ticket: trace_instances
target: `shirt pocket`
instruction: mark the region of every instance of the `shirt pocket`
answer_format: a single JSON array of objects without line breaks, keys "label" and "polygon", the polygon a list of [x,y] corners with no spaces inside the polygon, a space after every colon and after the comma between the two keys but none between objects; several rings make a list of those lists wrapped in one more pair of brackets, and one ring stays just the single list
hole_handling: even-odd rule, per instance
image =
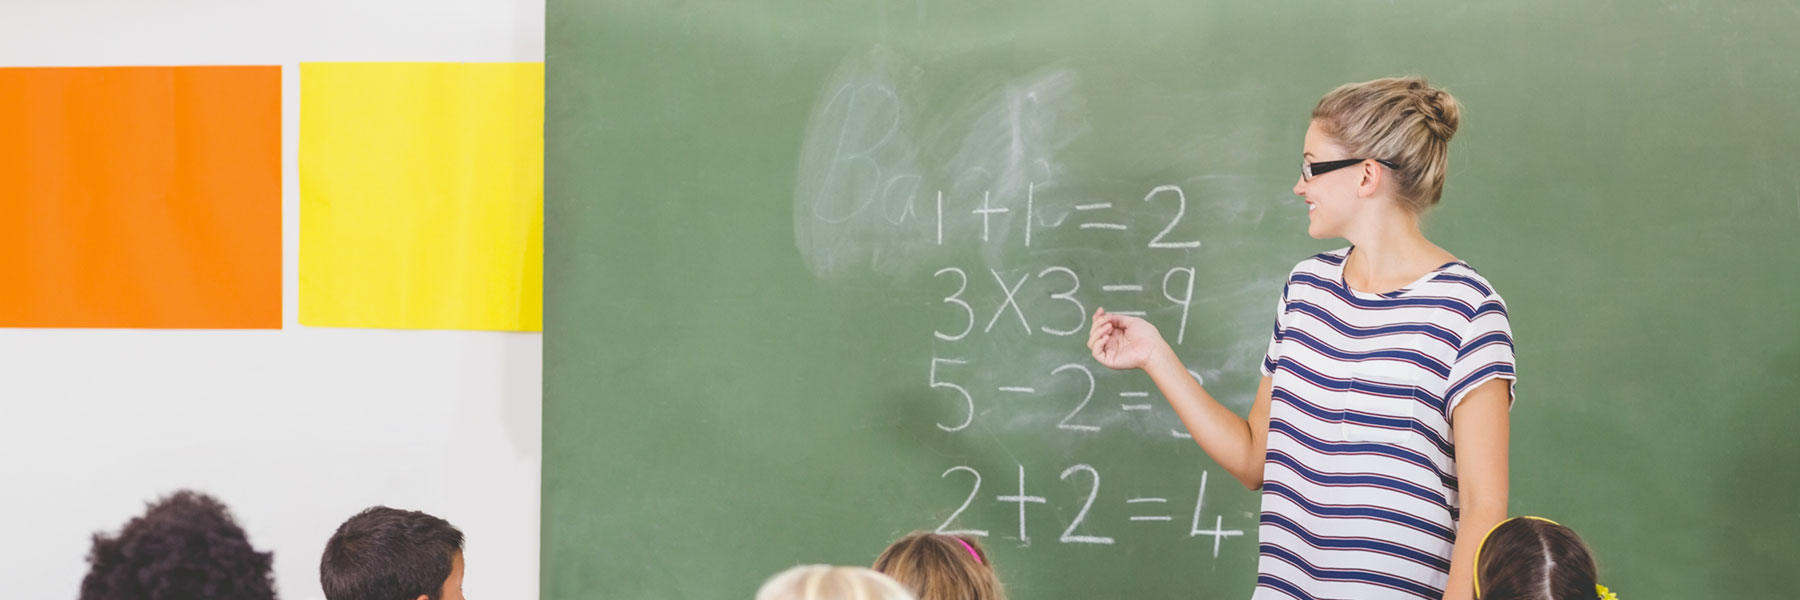
[{"label": "shirt pocket", "polygon": [[[1342,434],[1345,441],[1404,445],[1418,437],[1416,411],[1426,410],[1418,395],[1420,387],[1426,385],[1430,374],[1414,364],[1393,358],[1364,359],[1353,364],[1351,384],[1344,397],[1345,416]],[[1382,349],[1386,353],[1419,353],[1420,343],[1410,340]]]}]

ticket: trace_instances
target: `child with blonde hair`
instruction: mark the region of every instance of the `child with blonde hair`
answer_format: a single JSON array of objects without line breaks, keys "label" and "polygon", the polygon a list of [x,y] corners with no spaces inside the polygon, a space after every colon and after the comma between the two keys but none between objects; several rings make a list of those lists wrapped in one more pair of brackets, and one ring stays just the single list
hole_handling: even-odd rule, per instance
[{"label": "child with blonde hair", "polygon": [[866,568],[823,565],[806,565],[794,567],[776,575],[763,584],[755,596],[756,600],[915,600],[912,594],[891,578]]},{"label": "child with blonde hair", "polygon": [[987,555],[978,542],[971,538],[923,532],[914,532],[894,542],[877,559],[872,568],[894,578],[911,590],[921,600],[1006,600],[1005,592]]}]

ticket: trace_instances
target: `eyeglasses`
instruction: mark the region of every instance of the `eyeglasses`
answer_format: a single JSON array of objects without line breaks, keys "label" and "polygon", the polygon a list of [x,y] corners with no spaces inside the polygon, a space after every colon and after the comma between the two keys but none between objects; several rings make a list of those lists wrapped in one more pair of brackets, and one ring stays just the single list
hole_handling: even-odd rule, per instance
[{"label": "eyeglasses", "polygon": [[1391,169],[1399,169],[1399,165],[1384,159],[1375,159],[1353,158],[1349,159],[1312,163],[1303,161],[1301,165],[1302,169],[1303,180],[1309,181],[1313,178],[1331,171],[1358,164],[1367,160],[1372,160]]}]

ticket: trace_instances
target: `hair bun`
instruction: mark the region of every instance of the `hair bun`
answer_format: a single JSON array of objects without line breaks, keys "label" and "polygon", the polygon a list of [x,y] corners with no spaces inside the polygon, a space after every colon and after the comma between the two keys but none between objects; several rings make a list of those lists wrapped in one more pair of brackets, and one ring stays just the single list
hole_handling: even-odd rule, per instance
[{"label": "hair bun", "polygon": [[1381,157],[1397,165],[1396,198],[1413,214],[1422,214],[1440,200],[1448,165],[1448,144],[1460,123],[1460,105],[1449,93],[1431,86],[1423,76],[1411,75],[1342,85],[1323,96],[1312,112],[1313,124],[1328,138],[1353,155]]},{"label": "hair bun", "polygon": [[1436,138],[1447,141],[1453,137],[1459,125],[1460,119],[1460,105],[1450,94],[1438,89],[1432,88],[1420,81],[1420,85],[1424,88],[1420,97],[1422,113],[1426,118],[1426,123]]}]

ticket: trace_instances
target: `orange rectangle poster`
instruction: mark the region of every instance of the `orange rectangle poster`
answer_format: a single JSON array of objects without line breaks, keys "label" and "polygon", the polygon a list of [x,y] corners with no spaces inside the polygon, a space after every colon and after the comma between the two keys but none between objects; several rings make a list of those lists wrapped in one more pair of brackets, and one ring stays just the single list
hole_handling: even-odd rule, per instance
[{"label": "orange rectangle poster", "polygon": [[280,66],[204,67],[0,68],[0,327],[187,328],[280,328],[282,323],[281,94]]}]

